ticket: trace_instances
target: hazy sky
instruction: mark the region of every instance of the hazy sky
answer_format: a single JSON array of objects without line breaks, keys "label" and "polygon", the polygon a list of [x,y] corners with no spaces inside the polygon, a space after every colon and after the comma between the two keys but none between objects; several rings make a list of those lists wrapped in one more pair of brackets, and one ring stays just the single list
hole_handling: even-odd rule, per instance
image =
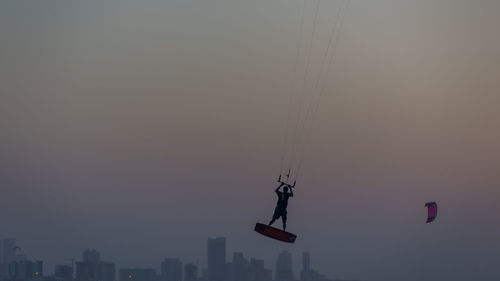
[{"label": "hazy sky", "polygon": [[[347,11],[333,66],[329,73],[294,198],[288,204],[289,230],[299,235],[295,245],[285,245],[253,233],[253,223],[269,221],[276,199],[273,191],[280,164],[281,151],[297,43],[297,16],[303,2],[292,0],[204,0],[134,1],[130,0],[44,1],[5,0],[0,2],[0,237],[15,237],[28,257],[44,259],[51,273],[54,264],[63,263],[86,248],[100,249],[103,258],[124,266],[157,266],[164,257],[180,257],[184,262],[198,260],[205,266],[206,237],[228,236],[228,253],[240,250],[251,256],[266,258],[266,266],[274,268],[275,255],[284,248],[292,252],[298,267],[301,250],[312,252],[312,266],[334,278],[357,278],[370,281],[395,280],[499,280],[500,242],[500,145],[500,17],[500,1],[492,0],[400,0],[352,1]],[[325,30],[338,2],[321,0],[320,19],[311,62],[311,78],[318,74]],[[439,203],[439,216],[434,224],[425,224],[425,202],[433,200]],[[311,23],[314,1],[307,2],[305,34]]]}]

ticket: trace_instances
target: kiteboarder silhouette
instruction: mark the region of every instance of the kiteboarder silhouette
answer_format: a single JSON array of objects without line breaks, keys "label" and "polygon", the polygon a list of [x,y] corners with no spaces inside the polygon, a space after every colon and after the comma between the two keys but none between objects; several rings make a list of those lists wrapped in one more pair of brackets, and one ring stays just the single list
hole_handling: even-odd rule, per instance
[{"label": "kiteboarder silhouette", "polygon": [[[288,199],[294,195],[292,190],[295,186],[295,181],[293,185],[288,184],[288,180],[290,173],[288,173],[286,182],[281,181],[281,175],[279,176],[278,181],[281,184],[274,190],[278,197],[278,200],[275,208],[273,216],[271,220],[268,225],[260,223],[256,223],[255,227],[255,231],[261,234],[277,240],[290,243],[294,243],[296,239],[297,235],[285,231],[286,227],[287,215],[287,211]],[[271,226],[281,216],[283,223],[283,230],[278,229]],[[279,190],[283,187],[283,191]]]},{"label": "kiteboarder silhouette", "polygon": [[[283,226],[283,230],[286,231],[287,211],[288,199],[293,196],[293,192],[292,188],[295,186],[295,182],[291,185],[285,182],[281,181],[281,175],[278,181],[280,184],[275,190],[278,197],[277,205],[276,205],[273,216],[271,220],[268,225],[272,225],[277,219],[282,218]],[[283,191],[279,191],[281,187],[283,187]]]}]

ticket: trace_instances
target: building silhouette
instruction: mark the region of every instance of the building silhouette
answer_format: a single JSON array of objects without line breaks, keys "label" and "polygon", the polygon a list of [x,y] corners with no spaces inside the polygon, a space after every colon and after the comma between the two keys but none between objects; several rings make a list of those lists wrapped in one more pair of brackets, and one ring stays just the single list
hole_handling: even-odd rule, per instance
[{"label": "building silhouette", "polygon": [[272,271],[268,269],[265,268],[264,264],[264,260],[252,258],[250,260],[250,281],[272,281]]},{"label": "building silhouette", "polygon": [[292,281],[294,280],[294,276],[292,268],[292,254],[287,251],[282,251],[278,256],[276,263],[276,267],[275,280],[278,281]]},{"label": "building silhouette", "polygon": [[54,276],[57,280],[62,281],[72,281],[73,279],[73,267],[69,265],[56,265],[55,267],[55,271]]},{"label": "building silhouette", "polygon": [[203,268],[201,271],[201,274],[199,278],[200,281],[208,281],[208,270],[207,268]]},{"label": "building silhouette", "polygon": [[208,275],[208,281],[225,281],[226,263],[226,237],[220,237],[218,238],[209,238],[207,242],[207,253]]},{"label": "building silhouette", "polygon": [[226,262],[224,272],[224,280],[227,281],[234,281],[235,279],[235,275],[234,266],[232,262]]},{"label": "building silhouette", "polygon": [[89,262],[96,263],[100,262],[100,253],[94,249],[90,250],[91,249],[88,249],[82,252],[82,260],[85,262]]},{"label": "building silhouette", "polygon": [[179,259],[175,258],[166,258],[161,264],[161,276],[163,281],[182,281],[183,279],[183,272],[182,263]]},{"label": "building silhouette", "polygon": [[249,280],[250,270],[250,265],[248,261],[244,257],[243,253],[241,252],[236,252],[234,253],[233,254],[233,259],[232,263],[233,267],[234,277],[233,281],[251,281]]},{"label": "building silhouette", "polygon": [[43,276],[43,261],[33,261],[23,260],[21,261],[13,261],[8,263],[7,276],[9,280],[26,280],[41,279]]},{"label": "building silhouette", "polygon": [[198,267],[194,264],[190,263],[186,263],[184,267],[184,281],[197,281],[198,279]]},{"label": "building silhouette", "polygon": [[301,277],[301,281],[311,281],[311,277],[310,258],[310,253],[306,252],[303,252],[302,255],[302,266]]},{"label": "building silhouette", "polygon": [[75,281],[115,281],[115,264],[111,262],[105,262],[100,260],[100,253],[95,250],[85,250],[82,254],[83,261],[76,262],[76,276]]},{"label": "building silhouette", "polygon": [[6,239],[2,239],[2,263],[7,265],[11,262],[15,261],[15,253],[17,245],[16,243],[16,239],[14,238],[4,238]]},{"label": "building silhouette", "polygon": [[305,251],[302,255],[302,266],[301,277],[301,281],[331,281],[326,276],[313,269],[311,266],[311,258],[309,253]]},{"label": "building silhouette", "polygon": [[0,277],[7,278],[8,274],[8,269],[9,263],[15,261],[16,238],[7,238],[5,239],[0,240]]}]

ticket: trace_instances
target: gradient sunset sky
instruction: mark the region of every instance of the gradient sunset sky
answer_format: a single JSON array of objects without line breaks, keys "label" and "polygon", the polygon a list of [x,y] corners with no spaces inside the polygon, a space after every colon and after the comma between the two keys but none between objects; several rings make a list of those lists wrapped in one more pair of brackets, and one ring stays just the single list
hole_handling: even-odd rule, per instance
[{"label": "gradient sunset sky", "polygon": [[[494,281],[500,279],[500,16],[500,0],[398,0],[350,1],[336,52],[335,62],[329,73],[295,193],[288,206],[288,230],[299,235],[293,246],[267,239],[253,232],[253,224],[270,220],[276,200],[273,192],[279,171],[290,84],[297,46],[297,16],[303,2],[299,0],[129,0],[47,1],[4,0],[0,2],[0,238],[15,237],[28,257],[45,259],[48,271],[87,248],[98,248],[105,260],[115,261],[118,266],[156,266],[167,256],[205,264],[207,237],[228,236],[228,254],[236,250],[266,260],[266,267],[273,267],[278,252],[285,249],[293,253],[298,267],[300,252],[311,251],[313,267],[333,278],[355,278],[367,281],[404,280]],[[339,2],[332,0],[321,0],[319,27],[326,27]],[[318,30],[311,68],[318,67],[327,28]],[[440,214],[434,223],[425,225],[427,201],[438,201]],[[315,1],[308,1],[306,18],[309,29]]]}]

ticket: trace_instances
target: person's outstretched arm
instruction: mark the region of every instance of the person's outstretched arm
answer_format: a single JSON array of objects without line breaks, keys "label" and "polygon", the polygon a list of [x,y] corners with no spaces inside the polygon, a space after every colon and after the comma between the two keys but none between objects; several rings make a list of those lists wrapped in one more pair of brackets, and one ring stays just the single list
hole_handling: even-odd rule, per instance
[{"label": "person's outstretched arm", "polygon": [[289,187],[290,193],[289,191],[290,197],[293,197],[294,196],[293,191],[293,187],[291,186]]},{"label": "person's outstretched arm", "polygon": [[283,182],[280,182],[280,184],[275,190],[275,192],[278,192],[281,187],[285,185]]}]

